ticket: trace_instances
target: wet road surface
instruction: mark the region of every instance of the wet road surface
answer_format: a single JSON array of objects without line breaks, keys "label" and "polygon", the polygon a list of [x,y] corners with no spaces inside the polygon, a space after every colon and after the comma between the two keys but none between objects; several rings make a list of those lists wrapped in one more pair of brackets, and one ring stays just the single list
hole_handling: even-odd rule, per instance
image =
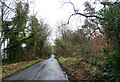
[{"label": "wet road surface", "polygon": [[35,64],[28,68],[16,74],[6,78],[3,80],[68,80],[68,78],[66,74],[64,73],[66,72],[63,72],[57,60],[53,57],[50,58],[45,60],[36,64]]}]

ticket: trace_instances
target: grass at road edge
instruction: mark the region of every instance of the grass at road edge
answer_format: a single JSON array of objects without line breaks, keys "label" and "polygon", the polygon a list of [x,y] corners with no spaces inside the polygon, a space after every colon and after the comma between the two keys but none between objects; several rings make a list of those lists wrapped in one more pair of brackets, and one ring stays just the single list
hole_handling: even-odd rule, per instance
[{"label": "grass at road edge", "polygon": [[62,57],[58,58],[59,61],[62,66],[62,69],[67,73],[69,80],[90,80],[95,78],[93,77],[92,74],[97,72],[98,70],[95,66],[91,65],[87,60],[79,57],[69,57],[67,58]]},{"label": "grass at road edge", "polygon": [[38,60],[34,60],[22,62],[11,64],[3,66],[0,66],[0,70],[2,70],[2,72],[0,74],[0,79],[2,79],[9,76],[14,74],[17,73],[17,72],[22,70],[34,64],[43,60],[44,59],[36,59]]}]

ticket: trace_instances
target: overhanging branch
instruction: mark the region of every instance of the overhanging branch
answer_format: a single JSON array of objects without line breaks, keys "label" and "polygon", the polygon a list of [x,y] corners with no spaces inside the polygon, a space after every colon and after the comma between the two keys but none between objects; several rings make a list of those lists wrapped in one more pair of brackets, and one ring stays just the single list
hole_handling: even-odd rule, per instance
[{"label": "overhanging branch", "polygon": [[102,18],[96,15],[86,15],[82,13],[75,13],[76,15],[80,15],[85,17],[88,18],[92,17],[93,18],[94,17],[98,19],[103,20],[105,18]]},{"label": "overhanging branch", "polygon": [[70,16],[68,19],[67,25],[68,23],[69,25],[69,21],[71,18],[72,17],[76,15],[80,15],[85,17],[88,18],[96,18],[102,20],[103,20],[105,19],[96,15],[87,15],[83,13],[77,12],[80,11],[76,9],[74,3],[73,3],[69,0],[69,2],[66,2],[62,5],[67,4],[71,4],[73,7],[74,13],[71,15]]}]

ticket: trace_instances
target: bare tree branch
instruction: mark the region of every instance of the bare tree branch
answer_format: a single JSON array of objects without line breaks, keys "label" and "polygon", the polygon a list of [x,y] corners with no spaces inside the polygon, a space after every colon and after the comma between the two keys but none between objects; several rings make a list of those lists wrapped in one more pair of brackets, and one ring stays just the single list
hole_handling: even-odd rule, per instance
[{"label": "bare tree branch", "polygon": [[14,12],[14,9],[10,8],[9,6],[4,3],[6,2],[2,2],[1,0],[0,1],[3,5],[9,9]]},{"label": "bare tree branch", "polygon": [[74,4],[69,0],[69,2],[65,2],[63,5],[67,4],[71,4],[73,6],[73,10],[76,12],[78,12],[78,10],[76,9]]},{"label": "bare tree branch", "polygon": [[71,17],[72,17],[76,15],[77,14],[74,14],[70,15],[70,17],[68,19],[67,24],[69,24]]},{"label": "bare tree branch", "polygon": [[105,18],[102,18],[96,15],[86,15],[82,13],[75,13],[76,15],[80,15],[86,17],[87,18],[94,17],[101,20]]},{"label": "bare tree branch", "polygon": [[69,24],[69,20],[70,20],[72,16],[76,15],[80,15],[85,17],[88,18],[96,18],[102,20],[105,18],[102,18],[96,15],[87,15],[83,13],[77,12],[80,11],[76,9],[74,3],[73,3],[69,0],[69,2],[66,2],[62,5],[67,4],[71,4],[73,6],[74,14],[70,15],[70,18],[69,16],[67,24]]},{"label": "bare tree branch", "polygon": [[92,33],[90,33],[91,36],[94,32],[95,33],[96,30],[99,30],[100,33],[103,34],[105,33],[99,28],[101,27],[98,27],[94,29]]},{"label": "bare tree branch", "polygon": [[[63,25],[65,25],[69,24],[70,20],[73,16],[79,15],[87,18],[95,18],[100,20],[104,20],[104,18],[98,16],[93,14],[94,15],[88,15],[84,13],[78,12],[80,10],[77,10],[74,4],[75,3],[73,3],[69,0],[69,2],[66,2],[62,5],[67,4],[71,4],[73,7],[74,13],[70,15],[66,24]],[[97,26],[94,30],[90,35],[93,35],[91,34],[95,33],[96,30],[99,30],[100,33],[104,34],[103,30],[102,32],[99,26],[98,28],[98,24]]]}]

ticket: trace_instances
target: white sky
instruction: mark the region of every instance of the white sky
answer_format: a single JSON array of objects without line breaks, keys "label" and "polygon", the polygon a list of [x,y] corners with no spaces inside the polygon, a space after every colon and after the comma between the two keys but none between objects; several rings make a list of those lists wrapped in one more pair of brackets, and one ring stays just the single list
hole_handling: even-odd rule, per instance
[{"label": "white sky", "polygon": [[[57,28],[58,23],[62,21],[63,19],[63,21],[67,21],[67,19],[71,14],[73,11],[72,6],[70,4],[66,4],[62,6],[63,3],[68,1],[70,0],[34,0],[34,4],[32,5],[30,11],[31,9],[33,13],[33,10],[35,14],[37,12],[38,19],[40,17],[41,17],[46,20],[44,21],[49,24],[52,30],[52,38],[55,39],[56,28]],[[71,0],[72,2],[78,5],[79,3],[79,9],[81,12],[84,8],[83,3],[86,1],[84,0]],[[74,29],[76,28],[71,28]]]},{"label": "white sky", "polygon": [[[57,23],[56,22],[64,19],[69,16],[71,11],[72,11],[72,6],[67,4],[63,6],[61,5],[65,2],[69,0],[34,0],[35,5],[33,9],[34,9],[35,12],[38,12],[38,15],[46,19],[47,23],[49,23],[51,27],[52,26],[55,27],[53,26]],[[78,3],[79,1],[79,5],[81,6],[81,9],[83,9],[83,4],[85,0],[73,0],[73,1]]]}]

